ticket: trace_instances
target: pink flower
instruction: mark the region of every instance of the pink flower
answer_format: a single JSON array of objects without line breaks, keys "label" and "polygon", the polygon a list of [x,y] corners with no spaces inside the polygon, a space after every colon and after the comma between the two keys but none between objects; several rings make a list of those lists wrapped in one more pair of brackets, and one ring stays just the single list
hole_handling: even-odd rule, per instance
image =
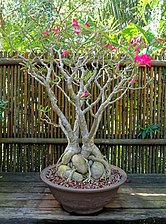
[{"label": "pink flower", "polygon": [[136,56],[137,56],[140,50],[140,46],[138,46],[135,48],[136,52]]},{"label": "pink flower", "polygon": [[42,33],[48,36],[51,35],[49,33],[50,29],[48,28]]},{"label": "pink flower", "polygon": [[142,41],[142,40],[139,39],[135,37],[129,42],[134,46],[135,46],[143,42]]},{"label": "pink flower", "polygon": [[81,33],[81,30],[77,20],[73,18],[72,21],[72,25],[74,28],[74,33],[78,35]]},{"label": "pink flower", "polygon": [[50,29],[52,30],[54,35],[55,35],[60,32],[60,28],[54,28]]},{"label": "pink flower", "polygon": [[136,61],[140,62],[139,65],[139,66],[143,65],[147,65],[147,66],[151,67],[151,64],[150,63],[152,59],[146,54],[144,54],[140,56],[138,54],[134,59],[135,63]]},{"label": "pink flower", "polygon": [[89,92],[86,90],[85,90],[80,97],[81,98],[85,98],[89,96]]},{"label": "pink flower", "polygon": [[112,50],[116,50],[116,46],[115,48],[114,44],[105,44],[104,47],[106,48],[110,48]]},{"label": "pink flower", "polygon": [[140,50],[141,46],[143,47],[144,45],[146,48],[146,43],[145,43],[141,40],[135,37],[130,41],[130,44],[134,45],[132,46],[135,47],[136,55],[137,56]]},{"label": "pink flower", "polygon": [[88,20],[86,20],[85,25],[85,26],[90,27],[90,23],[89,25]]},{"label": "pink flower", "polygon": [[62,53],[62,57],[69,56],[69,50],[64,50]]},{"label": "pink flower", "polygon": [[134,78],[130,80],[130,83],[136,83],[137,82],[137,78]]},{"label": "pink flower", "polygon": [[79,26],[75,26],[74,29],[74,33],[78,35],[81,33],[81,30]]},{"label": "pink flower", "polygon": [[79,26],[78,21],[77,20],[73,18],[72,21],[72,26],[75,26],[73,27],[78,26]]}]

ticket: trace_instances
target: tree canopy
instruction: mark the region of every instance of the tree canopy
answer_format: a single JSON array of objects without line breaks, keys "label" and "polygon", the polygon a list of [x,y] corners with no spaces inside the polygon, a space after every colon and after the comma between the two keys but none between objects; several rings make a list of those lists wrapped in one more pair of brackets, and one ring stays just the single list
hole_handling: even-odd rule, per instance
[{"label": "tree canopy", "polygon": [[[70,20],[73,17],[84,20],[92,18],[104,27],[119,32],[125,28],[125,37],[127,32],[130,37],[139,36],[144,36],[146,40],[147,42],[151,42],[158,38],[164,38],[166,31],[166,20],[165,22],[166,14],[166,0],[127,0],[88,0],[49,0],[24,0],[26,1],[18,0],[1,0],[0,3],[1,7],[0,14],[0,24],[1,30],[0,35],[1,39],[0,46],[0,50],[9,50],[10,47],[2,38],[5,32],[13,38],[14,38],[16,46],[20,45],[20,49],[26,50],[25,45],[30,42],[32,44],[36,38],[36,34],[48,27],[53,27],[55,23],[62,23],[66,20]],[[26,39],[23,38],[21,33],[28,31]],[[145,36],[146,31],[146,38]]]}]

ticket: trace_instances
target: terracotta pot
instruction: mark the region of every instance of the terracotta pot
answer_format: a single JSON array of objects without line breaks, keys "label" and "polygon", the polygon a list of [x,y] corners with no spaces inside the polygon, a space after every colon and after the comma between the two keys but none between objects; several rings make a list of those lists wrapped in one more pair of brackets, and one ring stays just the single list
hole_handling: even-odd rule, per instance
[{"label": "terracotta pot", "polygon": [[49,169],[53,168],[55,166],[50,166],[41,171],[41,175],[40,175],[42,180],[48,185],[53,195],[57,201],[61,204],[64,209],[65,210],[71,213],[82,214],[91,214],[99,211],[102,210],[105,205],[111,202],[113,198],[117,192],[120,186],[126,181],[127,177],[126,173],[121,169],[118,167],[113,166],[113,168],[117,169],[122,176],[121,180],[117,183],[107,187],[99,189],[78,189],[68,188],[54,184],[46,178],[46,173],[47,173]]}]

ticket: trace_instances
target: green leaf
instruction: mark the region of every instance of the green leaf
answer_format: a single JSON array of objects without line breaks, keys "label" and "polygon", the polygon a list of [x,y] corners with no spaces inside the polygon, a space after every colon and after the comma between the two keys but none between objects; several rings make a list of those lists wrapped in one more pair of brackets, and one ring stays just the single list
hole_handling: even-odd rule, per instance
[{"label": "green leaf", "polygon": [[146,134],[146,130],[145,129],[142,133],[142,139],[144,139],[145,138],[147,133]]},{"label": "green leaf", "polygon": [[136,24],[129,24],[128,27],[124,28],[125,29],[122,29],[121,33],[124,38],[128,41],[130,41],[133,37],[138,36],[138,30],[136,26],[134,25]]},{"label": "green leaf", "polygon": [[159,125],[157,124],[152,124],[151,127],[153,129],[158,129],[159,127]]},{"label": "green leaf", "polygon": [[142,35],[147,43],[151,43],[155,38],[155,35],[150,31],[145,31],[143,28],[136,24],[133,24],[136,26],[139,33],[142,34]]}]

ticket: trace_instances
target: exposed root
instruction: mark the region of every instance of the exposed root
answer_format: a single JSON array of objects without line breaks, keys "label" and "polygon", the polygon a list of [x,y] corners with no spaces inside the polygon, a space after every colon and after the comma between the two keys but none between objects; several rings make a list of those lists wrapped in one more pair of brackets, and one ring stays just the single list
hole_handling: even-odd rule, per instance
[{"label": "exposed root", "polygon": [[94,161],[102,163],[105,167],[106,171],[106,172],[105,176],[110,178],[111,177],[111,173],[110,168],[107,162],[108,161],[103,160],[105,159],[96,158],[96,157],[92,155],[88,157],[90,158],[89,159],[93,160]]},{"label": "exposed root", "polygon": [[[84,145],[81,150],[78,144],[69,144],[62,155],[60,157],[57,162],[57,166],[58,170],[61,170],[59,172],[64,172],[67,179],[67,181],[75,180],[80,181],[93,183],[95,180],[111,178],[111,171],[107,160],[106,159],[102,154],[97,146],[89,143],[89,144]],[[69,166],[71,170],[65,170],[63,171],[62,168],[68,169],[64,166]]]},{"label": "exposed root", "polygon": [[82,182],[91,182],[89,181],[93,180],[90,167],[89,163],[87,159],[83,157],[86,162],[86,163],[88,167],[88,177]]},{"label": "exposed root", "polygon": [[63,159],[62,158],[66,152],[63,152],[59,159],[58,159],[57,163],[57,167],[61,165],[62,163],[61,161],[61,163],[59,162]]},{"label": "exposed root", "polygon": [[71,181],[74,173],[76,170],[77,169],[72,169],[70,172],[70,174],[67,180],[67,181]]},{"label": "exposed root", "polygon": [[60,157],[57,162],[57,165],[59,166],[58,164],[68,164],[71,159],[73,155],[78,154],[81,150],[79,146],[80,145],[74,144],[69,144],[66,148],[64,152]]},{"label": "exposed root", "polygon": [[102,159],[103,157],[103,156],[100,150],[97,146],[93,144],[92,147],[92,155],[93,155],[97,158],[98,158]]}]

